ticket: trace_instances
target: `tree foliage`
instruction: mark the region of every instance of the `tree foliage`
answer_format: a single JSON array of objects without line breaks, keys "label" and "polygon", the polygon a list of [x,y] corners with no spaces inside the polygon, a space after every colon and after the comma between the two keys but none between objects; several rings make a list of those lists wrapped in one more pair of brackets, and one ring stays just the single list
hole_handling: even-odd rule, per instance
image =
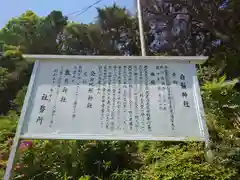
[{"label": "tree foliage", "polygon": [[[163,53],[170,55],[209,55],[209,59],[205,64],[198,67],[200,81],[211,142],[211,150],[213,155],[211,161],[206,161],[206,153],[203,144],[199,143],[167,142],[87,141],[21,141],[17,161],[14,167],[14,179],[39,180],[48,179],[52,180],[73,179],[85,180],[92,179],[135,180],[155,179],[172,180],[178,179],[189,180],[194,179],[239,180],[240,168],[240,149],[239,145],[240,129],[240,90],[238,86],[240,63],[240,31],[239,26],[240,4],[238,0],[149,0],[141,1],[144,6],[145,34],[147,43],[148,53],[152,55]],[[138,24],[136,17],[132,16],[125,8],[114,5],[106,8],[97,8],[98,16],[95,23],[86,24],[71,22],[59,11],[53,11],[45,17],[39,17],[33,11],[28,11],[15,18],[11,19],[0,31],[0,41],[4,42],[5,53],[0,59],[0,114],[3,114],[0,118],[0,179],[4,172],[11,144],[31,73],[33,63],[22,58],[22,53],[37,54],[102,55],[140,55],[140,50]]]}]

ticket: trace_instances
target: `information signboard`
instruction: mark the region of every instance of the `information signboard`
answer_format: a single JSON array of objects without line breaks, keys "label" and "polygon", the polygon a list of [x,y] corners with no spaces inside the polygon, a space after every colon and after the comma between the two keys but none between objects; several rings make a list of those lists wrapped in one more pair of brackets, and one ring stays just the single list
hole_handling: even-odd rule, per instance
[{"label": "information signboard", "polygon": [[195,64],[189,63],[189,61],[173,61],[162,58],[159,59],[147,57],[147,59],[126,57],[122,58],[96,58],[92,59],[80,58],[73,58],[69,57],[60,59],[52,58],[39,59],[32,75],[32,80],[28,90],[29,99],[25,101],[24,117],[21,123],[20,138],[33,139],[78,139],[109,140],[194,140],[203,141],[206,137],[206,127],[202,115],[202,106],[198,82],[197,83]]}]

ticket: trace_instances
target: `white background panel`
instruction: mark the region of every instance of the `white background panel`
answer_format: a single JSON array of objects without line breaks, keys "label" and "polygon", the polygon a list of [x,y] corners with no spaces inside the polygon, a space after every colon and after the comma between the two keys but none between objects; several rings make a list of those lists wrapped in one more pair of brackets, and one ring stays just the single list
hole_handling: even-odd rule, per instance
[{"label": "white background panel", "polygon": [[[32,91],[31,97],[22,129],[21,136],[25,138],[42,138],[83,139],[87,138],[94,139],[141,139],[148,140],[170,138],[186,138],[203,139],[203,135],[200,131],[201,127],[194,96],[199,96],[193,86],[194,80],[194,76],[196,76],[195,65],[191,64],[179,63],[159,64],[155,61],[150,60],[146,62],[134,60],[124,61],[116,61],[102,60],[90,62],[73,60],[69,61],[60,60],[56,61],[47,60],[45,61],[40,61]],[[146,87],[146,83],[149,90],[149,105],[150,113],[147,112]],[[104,117],[101,119],[102,103],[103,95],[105,99]],[[92,71],[96,72],[93,77],[93,87],[89,86]],[[53,76],[55,69],[58,69],[55,82],[53,85]],[[104,78],[104,66],[106,66],[107,77]],[[58,84],[59,77],[62,77],[62,82]],[[99,76],[103,77],[99,85]],[[150,114],[150,118],[148,121],[146,114]],[[43,100],[44,94],[47,95],[47,99]],[[151,131],[148,127],[149,121],[151,125]],[[37,121],[40,116],[43,122]],[[102,72],[98,71],[100,66],[102,67]],[[124,84],[124,75],[126,77],[126,84]],[[131,119],[129,111],[132,111],[132,119]],[[63,68],[62,76],[60,75],[61,68]],[[124,66],[126,66],[126,73],[124,74]],[[127,103],[124,108],[124,98]],[[89,102],[92,108],[87,108]],[[144,67],[147,67],[148,71],[144,71]],[[63,84],[66,83],[65,79],[68,79],[68,84]],[[76,109],[73,105],[76,100]],[[107,129],[106,126],[107,120],[109,124]],[[111,94],[106,94],[109,89]],[[122,68],[119,75],[119,67]],[[142,72],[142,80],[139,78]],[[110,78],[111,80],[110,84],[107,83]],[[105,94],[102,88],[106,88]],[[82,70],[78,71],[80,65]],[[65,73],[67,69],[70,73]],[[141,105],[141,95],[143,100]],[[88,102],[89,98],[94,98]],[[181,83],[185,84],[182,88]],[[184,75],[181,81],[181,75]],[[115,97],[113,92],[115,88]],[[107,111],[109,105],[109,114]],[[143,70],[140,72],[141,66]],[[115,71],[114,66],[117,67]],[[41,106],[43,111],[41,113]],[[183,92],[185,96],[182,96]],[[144,114],[142,118],[141,114]]]}]

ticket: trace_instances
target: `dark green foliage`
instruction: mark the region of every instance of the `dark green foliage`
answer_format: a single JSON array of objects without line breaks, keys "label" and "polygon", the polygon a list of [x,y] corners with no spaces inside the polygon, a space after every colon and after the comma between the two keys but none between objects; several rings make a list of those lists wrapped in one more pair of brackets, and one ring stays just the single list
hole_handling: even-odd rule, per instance
[{"label": "dark green foliage", "polygon": [[16,96],[17,92],[20,90],[23,85],[27,85],[31,74],[31,67],[32,67],[31,63],[26,62],[22,57],[20,52],[15,50],[9,50],[4,53],[4,55],[0,60],[0,75],[1,79],[0,98],[0,114],[5,114],[11,109],[12,103],[12,102]]},{"label": "dark green foliage", "polygon": [[[36,176],[36,179],[47,179],[51,177],[53,179],[57,179],[64,176],[65,172],[70,177],[75,177],[75,178],[83,176],[87,174],[91,177],[107,178],[114,172],[118,170],[123,170],[126,168],[132,170],[139,167],[138,161],[140,160],[131,153],[130,153],[132,149],[136,149],[136,144],[128,142],[114,142],[88,141],[84,142],[78,141],[33,141],[33,147],[26,150],[24,154],[20,154],[18,164],[27,164],[27,166],[23,168],[19,169],[19,173],[24,173],[25,179]],[[29,167],[33,167],[30,170]],[[49,171],[49,174],[45,173]]]}]

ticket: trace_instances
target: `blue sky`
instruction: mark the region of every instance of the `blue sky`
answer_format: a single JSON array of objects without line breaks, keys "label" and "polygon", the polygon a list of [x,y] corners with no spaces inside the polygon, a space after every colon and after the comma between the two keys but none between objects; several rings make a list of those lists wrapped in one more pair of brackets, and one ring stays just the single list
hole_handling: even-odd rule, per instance
[{"label": "blue sky", "polygon": [[[27,10],[31,10],[35,12],[37,15],[41,16],[45,16],[49,14],[52,10],[58,10],[62,11],[64,15],[66,15],[79,10],[79,11],[83,9],[97,1],[98,0],[1,0],[0,21],[0,28],[1,28],[13,17],[19,16],[19,15],[23,13]],[[97,15],[96,9],[95,7],[102,7],[113,4],[114,0],[103,0],[103,1],[80,16],[75,16],[73,15],[69,16],[69,20],[71,20],[86,23],[92,22]],[[123,7],[127,7],[129,10],[133,11],[134,9],[134,0],[115,0],[117,4]]]}]

